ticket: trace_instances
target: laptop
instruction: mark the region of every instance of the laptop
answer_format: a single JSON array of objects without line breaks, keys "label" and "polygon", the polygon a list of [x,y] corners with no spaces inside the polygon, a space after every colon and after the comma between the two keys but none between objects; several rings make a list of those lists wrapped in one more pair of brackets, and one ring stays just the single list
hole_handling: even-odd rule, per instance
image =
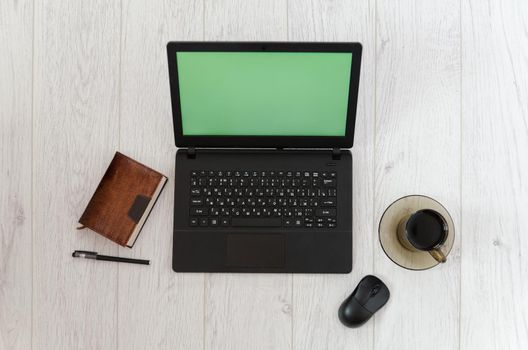
[{"label": "laptop", "polygon": [[172,268],[177,272],[347,273],[352,270],[352,158],[350,149],[353,143],[362,47],[360,43],[227,42],[168,42],[167,49],[175,142],[178,149],[175,162],[175,193]]}]

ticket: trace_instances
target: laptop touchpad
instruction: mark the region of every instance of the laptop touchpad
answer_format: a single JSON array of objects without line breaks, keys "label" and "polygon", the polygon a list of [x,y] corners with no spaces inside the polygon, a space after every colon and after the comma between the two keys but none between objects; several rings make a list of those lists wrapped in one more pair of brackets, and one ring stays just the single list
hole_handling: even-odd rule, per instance
[{"label": "laptop touchpad", "polygon": [[284,236],[277,234],[227,234],[227,248],[226,265],[232,267],[284,267],[284,253],[285,249]]}]

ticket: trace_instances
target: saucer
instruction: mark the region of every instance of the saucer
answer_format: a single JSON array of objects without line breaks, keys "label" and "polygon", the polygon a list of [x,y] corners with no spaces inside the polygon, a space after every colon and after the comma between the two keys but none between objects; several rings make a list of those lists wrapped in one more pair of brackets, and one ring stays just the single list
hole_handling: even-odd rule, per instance
[{"label": "saucer", "polygon": [[401,198],[392,203],[385,211],[380,220],[379,227],[379,237],[381,245],[388,258],[401,267],[412,270],[425,270],[433,267],[439,264],[428,252],[418,251],[411,251],[402,246],[398,239],[397,232],[398,224],[405,216],[422,209],[431,209],[436,211],[444,217],[448,225],[449,233],[447,240],[445,243],[448,255],[453,246],[455,234],[455,230],[453,221],[448,211],[438,202],[430,197],[419,195],[409,195]]}]

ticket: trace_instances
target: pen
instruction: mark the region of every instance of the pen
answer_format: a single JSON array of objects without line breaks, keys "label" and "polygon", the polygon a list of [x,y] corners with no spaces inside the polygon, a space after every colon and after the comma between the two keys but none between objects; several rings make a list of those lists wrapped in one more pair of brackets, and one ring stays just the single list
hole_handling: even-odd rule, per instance
[{"label": "pen", "polygon": [[99,260],[108,261],[121,262],[138,264],[149,265],[150,261],[149,260],[137,259],[117,257],[104,255],[101,255],[96,252],[76,250],[72,254],[73,257],[78,257],[82,258]]}]

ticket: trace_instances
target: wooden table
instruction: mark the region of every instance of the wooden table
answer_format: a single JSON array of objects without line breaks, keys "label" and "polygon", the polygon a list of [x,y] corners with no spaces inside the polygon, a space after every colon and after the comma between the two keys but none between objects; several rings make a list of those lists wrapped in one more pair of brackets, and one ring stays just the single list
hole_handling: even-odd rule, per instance
[{"label": "wooden table", "polygon": [[[528,348],[528,72],[528,2],[524,0],[417,0],[307,1],[299,0],[61,1],[3,0],[0,4],[0,191],[0,349],[422,349],[524,349]],[[171,269],[173,195],[175,146],[173,138],[165,45],[170,40],[361,41],[364,48],[354,149],[353,210],[354,223],[353,272],[346,275],[175,274]],[[75,230],[76,223],[116,149],[168,174],[170,180],[133,250],[119,247],[94,233]],[[430,195],[445,205],[453,216],[457,234],[454,249],[446,264],[424,272],[409,272],[393,264],[381,250],[376,230],[381,214],[392,201],[406,194]],[[392,293],[389,303],[364,327],[352,330],[342,326],[335,315],[339,305],[365,274],[375,274],[386,282]],[[77,260],[70,257],[74,248],[152,259],[151,267]]]}]

